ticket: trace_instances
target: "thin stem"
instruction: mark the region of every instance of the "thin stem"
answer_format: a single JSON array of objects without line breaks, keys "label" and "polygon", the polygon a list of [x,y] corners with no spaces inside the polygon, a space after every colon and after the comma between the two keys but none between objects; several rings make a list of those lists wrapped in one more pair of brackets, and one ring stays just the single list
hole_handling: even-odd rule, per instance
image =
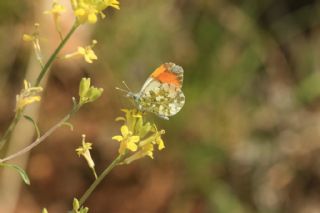
[{"label": "thin stem", "polygon": [[38,145],[42,142],[49,136],[57,129],[61,126],[67,121],[68,121],[73,114],[79,110],[80,106],[81,105],[76,105],[68,114],[55,125],[52,127],[44,134],[29,145],[26,147],[17,152],[2,159],[0,159],[0,163],[13,159],[24,154],[28,152]]},{"label": "thin stem", "polygon": [[9,126],[2,137],[0,141],[0,150],[2,149],[10,137],[12,133],[12,132],[14,129],[19,120],[20,120],[22,113],[21,111],[17,111],[15,114],[15,116],[11,122]]},{"label": "thin stem", "polygon": [[[40,63],[42,69],[41,70],[36,80],[35,86],[38,86],[51,65],[56,58],[61,49],[62,49],[71,36],[75,31],[78,27],[79,25],[76,21],[64,39],[63,38],[59,45],[50,57],[47,62],[43,65],[41,57],[39,59],[37,51],[36,52],[37,58]],[[0,141],[0,150],[2,149],[8,139],[11,135],[21,117],[24,111],[20,111],[15,113],[15,117],[14,118],[5,132]]]},{"label": "thin stem", "polygon": [[81,198],[79,202],[80,206],[81,206],[85,203],[88,198],[99,184],[110,172],[113,168],[117,166],[120,161],[122,160],[123,156],[124,155],[120,155],[104,170],[92,184],[83,195]]},{"label": "thin stem", "polygon": [[43,68],[40,72],[40,73],[36,80],[35,86],[39,86],[40,83],[42,79],[48,70],[50,66],[51,66],[53,62],[56,58],[60,51],[64,46],[69,39],[78,27],[80,25],[76,22],[75,22],[72,27],[68,33],[60,43],[58,47],[55,50],[46,63]]},{"label": "thin stem", "polygon": [[33,46],[36,57],[36,58],[38,61],[42,70],[44,68],[44,64],[42,58],[41,50],[39,40],[37,37],[34,42],[33,40]]},{"label": "thin stem", "polygon": [[96,173],[94,166],[93,168],[91,168],[95,178],[96,180],[98,177]]}]

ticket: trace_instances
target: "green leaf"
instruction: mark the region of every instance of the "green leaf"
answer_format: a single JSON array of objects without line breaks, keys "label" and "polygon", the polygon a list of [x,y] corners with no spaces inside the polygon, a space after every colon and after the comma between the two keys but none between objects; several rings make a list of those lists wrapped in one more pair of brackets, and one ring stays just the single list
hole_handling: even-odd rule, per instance
[{"label": "green leaf", "polygon": [[32,123],[35,129],[37,134],[37,138],[41,137],[40,136],[40,131],[36,123],[30,116],[24,115],[23,116],[24,118]]},{"label": "green leaf", "polygon": [[64,125],[70,128],[71,132],[72,131],[74,130],[74,126],[69,122],[64,122],[60,125]]},{"label": "green leaf", "polygon": [[5,163],[0,163],[0,166],[12,168],[16,170],[19,174],[25,183],[25,184],[30,185],[30,180],[26,172],[20,167],[18,165]]}]

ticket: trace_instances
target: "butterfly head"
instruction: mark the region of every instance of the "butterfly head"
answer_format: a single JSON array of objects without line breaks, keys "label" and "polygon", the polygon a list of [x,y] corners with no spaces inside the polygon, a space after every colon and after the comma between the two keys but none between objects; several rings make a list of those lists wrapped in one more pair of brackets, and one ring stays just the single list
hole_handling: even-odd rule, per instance
[{"label": "butterfly head", "polygon": [[120,91],[125,93],[125,97],[126,97],[133,100],[134,104],[137,105],[139,103],[140,95],[139,93],[135,93],[131,91],[125,82],[123,80],[122,84],[123,83],[125,87],[124,89],[122,88],[116,87],[116,89]]},{"label": "butterfly head", "polygon": [[131,98],[135,101],[133,102],[137,102],[139,99],[139,94],[131,92],[132,91],[128,91],[126,95],[126,97]]}]

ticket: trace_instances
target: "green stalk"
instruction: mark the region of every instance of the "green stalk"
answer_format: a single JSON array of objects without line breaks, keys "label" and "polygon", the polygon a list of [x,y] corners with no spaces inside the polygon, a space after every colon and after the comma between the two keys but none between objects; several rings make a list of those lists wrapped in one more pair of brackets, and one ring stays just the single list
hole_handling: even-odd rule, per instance
[{"label": "green stalk", "polygon": [[34,86],[39,86],[40,83],[46,73],[53,62],[56,58],[60,51],[64,46],[69,39],[78,27],[80,25],[76,22],[75,22],[72,27],[68,33],[60,43],[58,47],[55,50],[48,60],[46,64],[45,64],[36,80],[36,82]]},{"label": "green stalk", "polygon": [[20,119],[22,115],[22,112],[21,111],[17,111],[15,114],[15,116],[11,122],[9,126],[2,137],[0,141],[0,150],[2,149],[10,137],[16,125]]},{"label": "green stalk", "polygon": [[110,172],[113,168],[117,166],[119,162],[123,159],[123,155],[119,155],[108,167],[104,170],[92,184],[83,195],[80,200],[79,203],[81,207],[84,204],[88,198],[99,184]]},{"label": "green stalk", "polygon": [[26,147],[17,152],[2,159],[0,159],[0,163],[2,163],[10,160],[20,156],[28,152],[41,143],[54,132],[66,122],[70,119],[72,115],[76,113],[81,107],[81,105],[75,105],[71,111],[63,118],[56,124],[52,127],[44,134]]},{"label": "green stalk", "polygon": [[[58,46],[52,54],[44,66],[41,66],[42,68],[36,80],[36,82],[34,86],[39,86],[40,83],[46,73],[49,69],[53,62],[56,58],[60,51],[65,45],[66,43],[75,31],[79,26],[79,25],[76,21],[64,39],[62,39],[62,40]],[[21,117],[23,113],[23,110],[20,111],[15,113],[15,117],[14,118],[5,132],[0,141],[0,150],[2,149],[6,142],[10,137],[17,124]]]}]

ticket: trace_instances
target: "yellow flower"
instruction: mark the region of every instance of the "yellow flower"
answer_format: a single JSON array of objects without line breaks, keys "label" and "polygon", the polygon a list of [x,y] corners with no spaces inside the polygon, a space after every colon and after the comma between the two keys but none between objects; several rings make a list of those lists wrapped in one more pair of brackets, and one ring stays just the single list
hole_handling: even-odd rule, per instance
[{"label": "yellow flower", "polygon": [[[158,150],[161,150],[165,148],[164,143],[160,136],[166,132],[163,130],[158,131],[155,124],[152,125],[148,122],[144,122],[142,113],[134,109],[132,110],[123,110],[125,113],[125,117],[119,117],[115,119],[118,121],[124,121],[125,124],[121,127],[121,131],[122,135],[114,136],[113,139],[118,141],[122,144],[120,144],[119,152],[121,155],[126,154],[126,157],[123,162],[124,163],[128,164],[143,157],[148,156],[153,159],[154,146],[157,146]],[[134,153],[125,152],[127,148]],[[128,142],[132,142],[129,145]]]},{"label": "yellow flower", "polygon": [[105,0],[105,3],[110,6],[116,9],[120,10],[120,4],[118,0]]},{"label": "yellow flower", "polygon": [[124,163],[128,164],[143,157],[148,156],[152,159],[153,159],[154,145],[156,145],[158,146],[158,150],[161,150],[165,148],[164,143],[161,137],[162,134],[164,134],[164,130],[159,131],[155,130],[157,131],[152,135],[148,137],[144,140],[139,143],[139,151],[135,153],[131,156],[125,159],[124,162]]},{"label": "yellow flower", "polygon": [[81,146],[76,149],[76,153],[77,153],[79,157],[82,156],[84,157],[88,164],[89,168],[91,168],[93,172],[95,177],[97,178],[97,176],[94,168],[95,166],[95,164],[91,156],[90,151],[92,148],[92,143],[86,142],[85,139],[86,136],[84,135],[82,135],[82,146]]},{"label": "yellow flower", "polygon": [[152,144],[147,144],[143,146],[142,146],[140,150],[124,160],[125,165],[126,164],[129,164],[134,161],[142,158],[146,156],[148,156],[153,159],[153,152],[154,148]]},{"label": "yellow flower", "polygon": [[23,41],[28,42],[32,42],[36,57],[39,62],[40,62],[41,66],[43,66],[41,50],[40,44],[39,33],[39,27],[40,27],[39,23],[35,23],[34,25],[35,29],[33,33],[31,34],[23,34],[23,38],[22,36]]},{"label": "yellow flower", "polygon": [[53,1],[51,10],[44,11],[44,14],[52,14],[54,21],[55,26],[62,40],[61,26],[60,21],[61,13],[64,13],[66,9],[65,8],[64,6],[60,4],[56,1]]},{"label": "yellow flower", "polygon": [[65,55],[65,59],[71,58],[75,56],[79,55],[83,56],[86,62],[89,63],[93,63],[93,60],[97,60],[98,59],[95,53],[92,49],[97,42],[96,40],[93,40],[91,45],[84,47],[78,47],[77,51],[73,53]]},{"label": "yellow flower", "polygon": [[140,137],[132,134],[131,130],[130,132],[127,125],[123,125],[121,128],[121,134],[123,135],[118,135],[111,138],[114,140],[116,140],[120,142],[119,154],[121,154],[121,155],[125,153],[127,149],[134,152],[138,149],[137,143],[140,139]]},{"label": "yellow flower", "polygon": [[86,48],[80,47],[78,47],[78,53],[83,56],[86,62],[89,63],[93,63],[93,60],[97,60],[97,57],[93,50],[92,51],[91,47]]},{"label": "yellow flower", "polygon": [[20,94],[16,96],[16,111],[22,111],[26,106],[31,104],[35,102],[39,102],[41,99],[41,98],[38,94],[43,91],[42,87],[32,87],[30,83],[25,80],[24,81],[24,89],[21,90]]},{"label": "yellow flower", "polygon": [[74,13],[77,19],[80,24],[88,23],[92,24],[96,23],[98,19],[98,18],[99,13],[103,19],[105,16],[102,11],[109,7],[112,7],[116,9],[120,9],[120,4],[118,0],[71,0],[72,7],[74,11]]},{"label": "yellow flower", "polygon": [[56,1],[53,1],[51,10],[44,11],[44,14],[51,14],[55,16],[60,16],[62,12],[63,13],[64,13],[66,9],[65,8],[64,6],[60,4]]},{"label": "yellow flower", "polygon": [[88,207],[80,206],[80,204],[78,200],[79,199],[74,198],[73,203],[73,209],[72,213],[88,213],[89,209]]},{"label": "yellow flower", "polygon": [[92,102],[99,98],[102,94],[103,90],[103,88],[99,88],[92,86],[91,85],[91,79],[89,78],[82,78],[82,79],[79,86],[79,98],[80,96],[79,104],[82,105],[87,103]]},{"label": "yellow flower", "polygon": [[153,126],[153,131],[155,132],[154,137],[154,141],[152,142],[158,146],[158,150],[161,150],[165,148],[164,142],[163,141],[161,137],[161,135],[165,134],[165,130],[162,130],[158,131],[156,125]]},{"label": "yellow flower", "polygon": [[22,36],[23,41],[29,42],[34,41],[34,36],[33,36],[29,34],[23,34],[23,38]]}]

